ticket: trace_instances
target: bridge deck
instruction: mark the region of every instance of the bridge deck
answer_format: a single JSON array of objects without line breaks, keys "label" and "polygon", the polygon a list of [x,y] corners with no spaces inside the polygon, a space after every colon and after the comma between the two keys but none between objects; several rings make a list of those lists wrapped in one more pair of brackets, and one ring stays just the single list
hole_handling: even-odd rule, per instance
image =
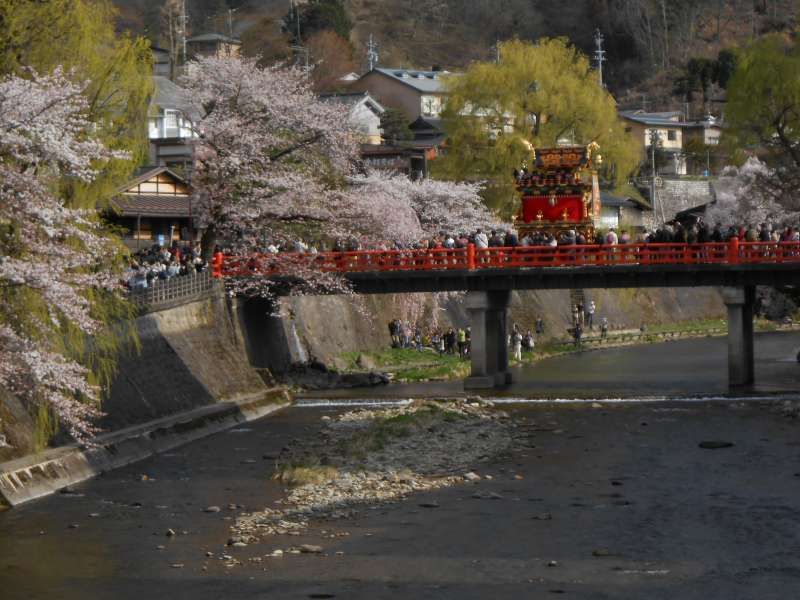
[{"label": "bridge deck", "polygon": [[466,290],[623,287],[794,285],[800,270],[800,242],[741,242],[734,240],[724,243],[692,244],[635,244],[611,246],[505,247],[478,250],[473,245],[459,249],[437,249],[309,253],[254,254],[245,257],[217,255],[214,270],[216,276],[235,278],[265,277],[279,281],[297,281],[310,272],[341,273],[359,293],[392,293]]}]

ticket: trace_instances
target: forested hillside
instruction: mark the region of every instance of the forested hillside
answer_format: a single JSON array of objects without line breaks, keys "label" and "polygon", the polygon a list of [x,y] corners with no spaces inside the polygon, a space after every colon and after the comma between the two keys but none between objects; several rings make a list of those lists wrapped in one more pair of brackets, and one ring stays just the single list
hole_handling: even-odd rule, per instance
[{"label": "forested hillside", "polygon": [[[335,4],[344,10],[350,23],[347,32],[352,51],[352,65],[357,71],[365,68],[369,35],[379,44],[381,64],[397,66],[460,68],[474,60],[493,57],[496,40],[564,36],[587,53],[593,52],[593,31],[599,27],[605,35],[608,62],[605,67],[607,84],[624,104],[646,103],[650,109],[680,106],[684,101],[695,102],[700,111],[724,89],[725,52],[763,34],[776,31],[795,31],[796,0],[572,0],[563,3],[546,0],[313,0],[297,0],[301,8],[313,4],[324,5],[323,15]],[[281,22],[289,12],[291,0],[185,0],[193,34],[214,30],[226,32],[231,24],[234,34],[242,36],[250,28],[251,45],[263,54],[279,56],[294,34],[281,33]],[[115,0],[122,12],[121,26],[146,33],[156,42],[163,33],[161,7],[181,0]]]}]

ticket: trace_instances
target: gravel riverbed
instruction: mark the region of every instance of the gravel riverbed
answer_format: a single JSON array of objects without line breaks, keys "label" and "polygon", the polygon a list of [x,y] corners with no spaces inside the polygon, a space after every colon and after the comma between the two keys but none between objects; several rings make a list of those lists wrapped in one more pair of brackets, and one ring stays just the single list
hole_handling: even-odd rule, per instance
[{"label": "gravel riverbed", "polygon": [[476,472],[481,464],[498,457],[512,448],[516,428],[506,413],[485,403],[460,401],[442,403],[431,401],[420,401],[401,408],[351,410],[335,417],[322,416],[322,428],[316,439],[285,447],[277,463],[276,475],[299,485],[290,488],[285,498],[276,501],[276,506],[241,515],[231,529],[229,544],[250,544],[266,536],[284,534],[297,535],[308,529],[310,520],[332,520],[352,517],[369,506],[396,501],[415,493],[471,482],[482,478]]}]

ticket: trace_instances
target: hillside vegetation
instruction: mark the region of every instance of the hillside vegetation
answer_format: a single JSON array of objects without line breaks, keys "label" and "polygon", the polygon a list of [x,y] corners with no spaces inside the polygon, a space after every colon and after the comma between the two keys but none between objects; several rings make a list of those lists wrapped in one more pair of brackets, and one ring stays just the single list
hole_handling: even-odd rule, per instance
[{"label": "hillside vegetation", "polygon": [[[416,0],[299,0],[300,5],[317,2],[343,5],[352,23],[349,37],[356,71],[366,68],[366,46],[371,34],[379,46],[382,65],[460,69],[473,61],[493,58],[497,41],[517,38],[534,40],[540,37],[566,37],[586,54],[594,51],[593,33],[596,27],[604,31],[608,62],[605,66],[606,82],[622,104],[652,108],[683,107],[684,102],[694,103],[694,113],[710,109],[710,101],[724,97],[724,86],[713,80],[706,60],[717,61],[721,51],[742,46],[745,42],[769,32],[793,33],[796,26],[796,0],[579,0],[557,3],[546,0],[430,0],[424,3]],[[287,0],[186,0],[193,34],[212,30],[227,31],[228,8],[233,9],[233,31],[238,36],[257,25],[258,36],[271,55],[275,44],[286,44],[289,36],[281,35],[279,23],[289,10]],[[119,26],[146,33],[156,42],[160,36],[159,13],[163,0],[115,0],[123,15]],[[263,27],[265,16],[273,25]]]}]

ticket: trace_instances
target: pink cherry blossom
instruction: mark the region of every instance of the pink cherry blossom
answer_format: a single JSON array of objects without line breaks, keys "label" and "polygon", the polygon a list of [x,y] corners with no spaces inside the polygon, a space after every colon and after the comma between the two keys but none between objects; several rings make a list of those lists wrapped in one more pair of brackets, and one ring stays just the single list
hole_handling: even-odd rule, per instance
[{"label": "pink cherry blossom", "polygon": [[56,194],[59,180],[68,176],[90,182],[100,166],[110,158],[124,155],[107,151],[91,134],[95,125],[86,120],[87,101],[83,95],[84,86],[70,80],[59,68],[47,76],[30,71],[26,77],[8,76],[0,80],[0,257],[0,290],[12,297],[17,290],[26,290],[39,296],[47,308],[49,319],[46,323],[28,314],[25,307],[11,301],[0,305],[0,385],[32,405],[46,403],[76,439],[83,440],[95,433],[91,420],[98,415],[98,391],[87,383],[87,372],[84,367],[60,354],[47,341],[66,321],[91,334],[100,325],[92,317],[84,290],[90,287],[114,289],[116,285],[113,275],[104,267],[109,257],[115,254],[112,242],[101,234],[93,212],[70,209]]}]

